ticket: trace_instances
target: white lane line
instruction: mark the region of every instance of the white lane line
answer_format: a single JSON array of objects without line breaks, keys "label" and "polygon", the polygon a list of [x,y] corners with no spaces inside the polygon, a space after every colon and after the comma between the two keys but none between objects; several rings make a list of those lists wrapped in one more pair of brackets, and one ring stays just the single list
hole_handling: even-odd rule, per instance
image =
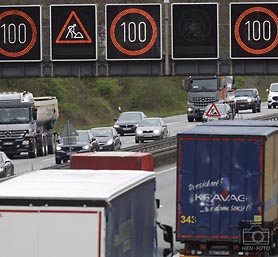
[{"label": "white lane line", "polygon": [[51,161],[55,158],[53,156],[52,158],[45,159],[42,161]]},{"label": "white lane line", "polygon": [[165,170],[163,170],[159,172],[158,173],[158,174],[162,174],[173,170],[176,170],[176,166],[173,167]]}]

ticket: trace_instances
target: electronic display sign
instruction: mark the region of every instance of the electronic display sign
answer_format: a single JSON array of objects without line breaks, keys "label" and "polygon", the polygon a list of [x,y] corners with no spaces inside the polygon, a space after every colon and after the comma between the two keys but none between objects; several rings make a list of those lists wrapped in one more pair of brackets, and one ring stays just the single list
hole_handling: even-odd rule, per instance
[{"label": "electronic display sign", "polygon": [[161,4],[108,4],[105,6],[106,24],[106,60],[161,60],[162,58],[161,23]]},{"label": "electronic display sign", "polygon": [[34,62],[37,61],[41,61],[42,56],[41,49],[41,7],[34,5],[19,6],[0,6],[0,62],[18,62],[22,61],[26,62],[30,61]]},{"label": "electronic display sign", "polygon": [[278,3],[261,3],[230,3],[230,59],[271,59],[278,58]]},{"label": "electronic display sign", "polygon": [[218,3],[174,3],[171,5],[172,21],[172,33],[171,37],[172,41],[172,59],[175,60],[210,59],[217,59],[219,56],[219,35],[218,25],[219,21],[218,12]]},{"label": "electronic display sign", "polygon": [[93,61],[97,59],[97,24],[96,5],[92,4],[85,4],[77,5],[74,4],[70,5],[50,5],[50,33],[51,61]]}]

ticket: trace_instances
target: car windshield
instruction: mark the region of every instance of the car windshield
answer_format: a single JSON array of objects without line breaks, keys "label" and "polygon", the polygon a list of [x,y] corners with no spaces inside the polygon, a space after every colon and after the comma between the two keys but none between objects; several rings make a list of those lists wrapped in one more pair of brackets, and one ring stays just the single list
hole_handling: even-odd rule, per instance
[{"label": "car windshield", "polygon": [[272,84],[270,88],[270,91],[273,92],[278,92],[278,83],[274,83],[276,84]]},{"label": "car windshield", "polygon": [[86,132],[77,131],[78,135],[74,136],[67,137],[63,137],[61,138],[61,142],[65,145],[75,144],[79,144],[88,143],[90,140],[89,134]]},{"label": "car windshield", "polygon": [[122,113],[119,117],[119,119],[117,120],[121,121],[126,120],[124,121],[128,120],[126,121],[135,120],[140,120],[141,118],[141,114],[139,113]]},{"label": "car windshield", "polygon": [[141,121],[140,121],[138,125],[138,126],[142,127],[147,126],[161,126],[160,120],[158,119],[145,119]]},{"label": "car windshield", "polygon": [[112,135],[112,130],[110,129],[93,129],[92,131],[95,137],[111,137]]},{"label": "car windshield", "polygon": [[252,90],[236,90],[235,93],[235,97],[242,96],[254,96],[254,91]]}]

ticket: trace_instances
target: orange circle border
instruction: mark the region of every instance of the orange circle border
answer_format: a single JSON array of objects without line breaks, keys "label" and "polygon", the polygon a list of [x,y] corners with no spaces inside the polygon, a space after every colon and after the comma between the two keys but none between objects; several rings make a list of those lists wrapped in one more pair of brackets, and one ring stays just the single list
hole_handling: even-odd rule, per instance
[{"label": "orange circle border", "polygon": [[[113,20],[110,27],[110,35],[113,45],[122,53],[128,55],[135,56],[144,54],[152,48],[157,38],[157,27],[155,22],[152,16],[143,10],[136,8],[130,8],[120,12]],[[121,46],[117,40],[115,34],[115,29],[117,24],[122,17],[126,15],[132,13],[136,13],[141,15],[147,18],[151,25],[153,33],[150,42],[143,48],[139,50],[135,50],[135,51],[128,50]]]}]

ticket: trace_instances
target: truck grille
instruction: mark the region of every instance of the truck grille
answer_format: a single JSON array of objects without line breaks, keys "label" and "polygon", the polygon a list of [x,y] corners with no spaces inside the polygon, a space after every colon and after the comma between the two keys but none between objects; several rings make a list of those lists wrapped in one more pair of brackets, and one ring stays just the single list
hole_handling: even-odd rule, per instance
[{"label": "truck grille", "polygon": [[22,130],[14,131],[10,131],[6,130],[8,131],[0,131],[0,139],[22,139],[26,133],[26,131]]},{"label": "truck grille", "polygon": [[274,96],[273,99],[273,100],[277,101],[278,100],[278,96]]},{"label": "truck grille", "polygon": [[214,97],[193,97],[192,101],[194,105],[194,106],[203,107],[207,106],[207,105],[212,103],[216,101],[215,100]]}]

